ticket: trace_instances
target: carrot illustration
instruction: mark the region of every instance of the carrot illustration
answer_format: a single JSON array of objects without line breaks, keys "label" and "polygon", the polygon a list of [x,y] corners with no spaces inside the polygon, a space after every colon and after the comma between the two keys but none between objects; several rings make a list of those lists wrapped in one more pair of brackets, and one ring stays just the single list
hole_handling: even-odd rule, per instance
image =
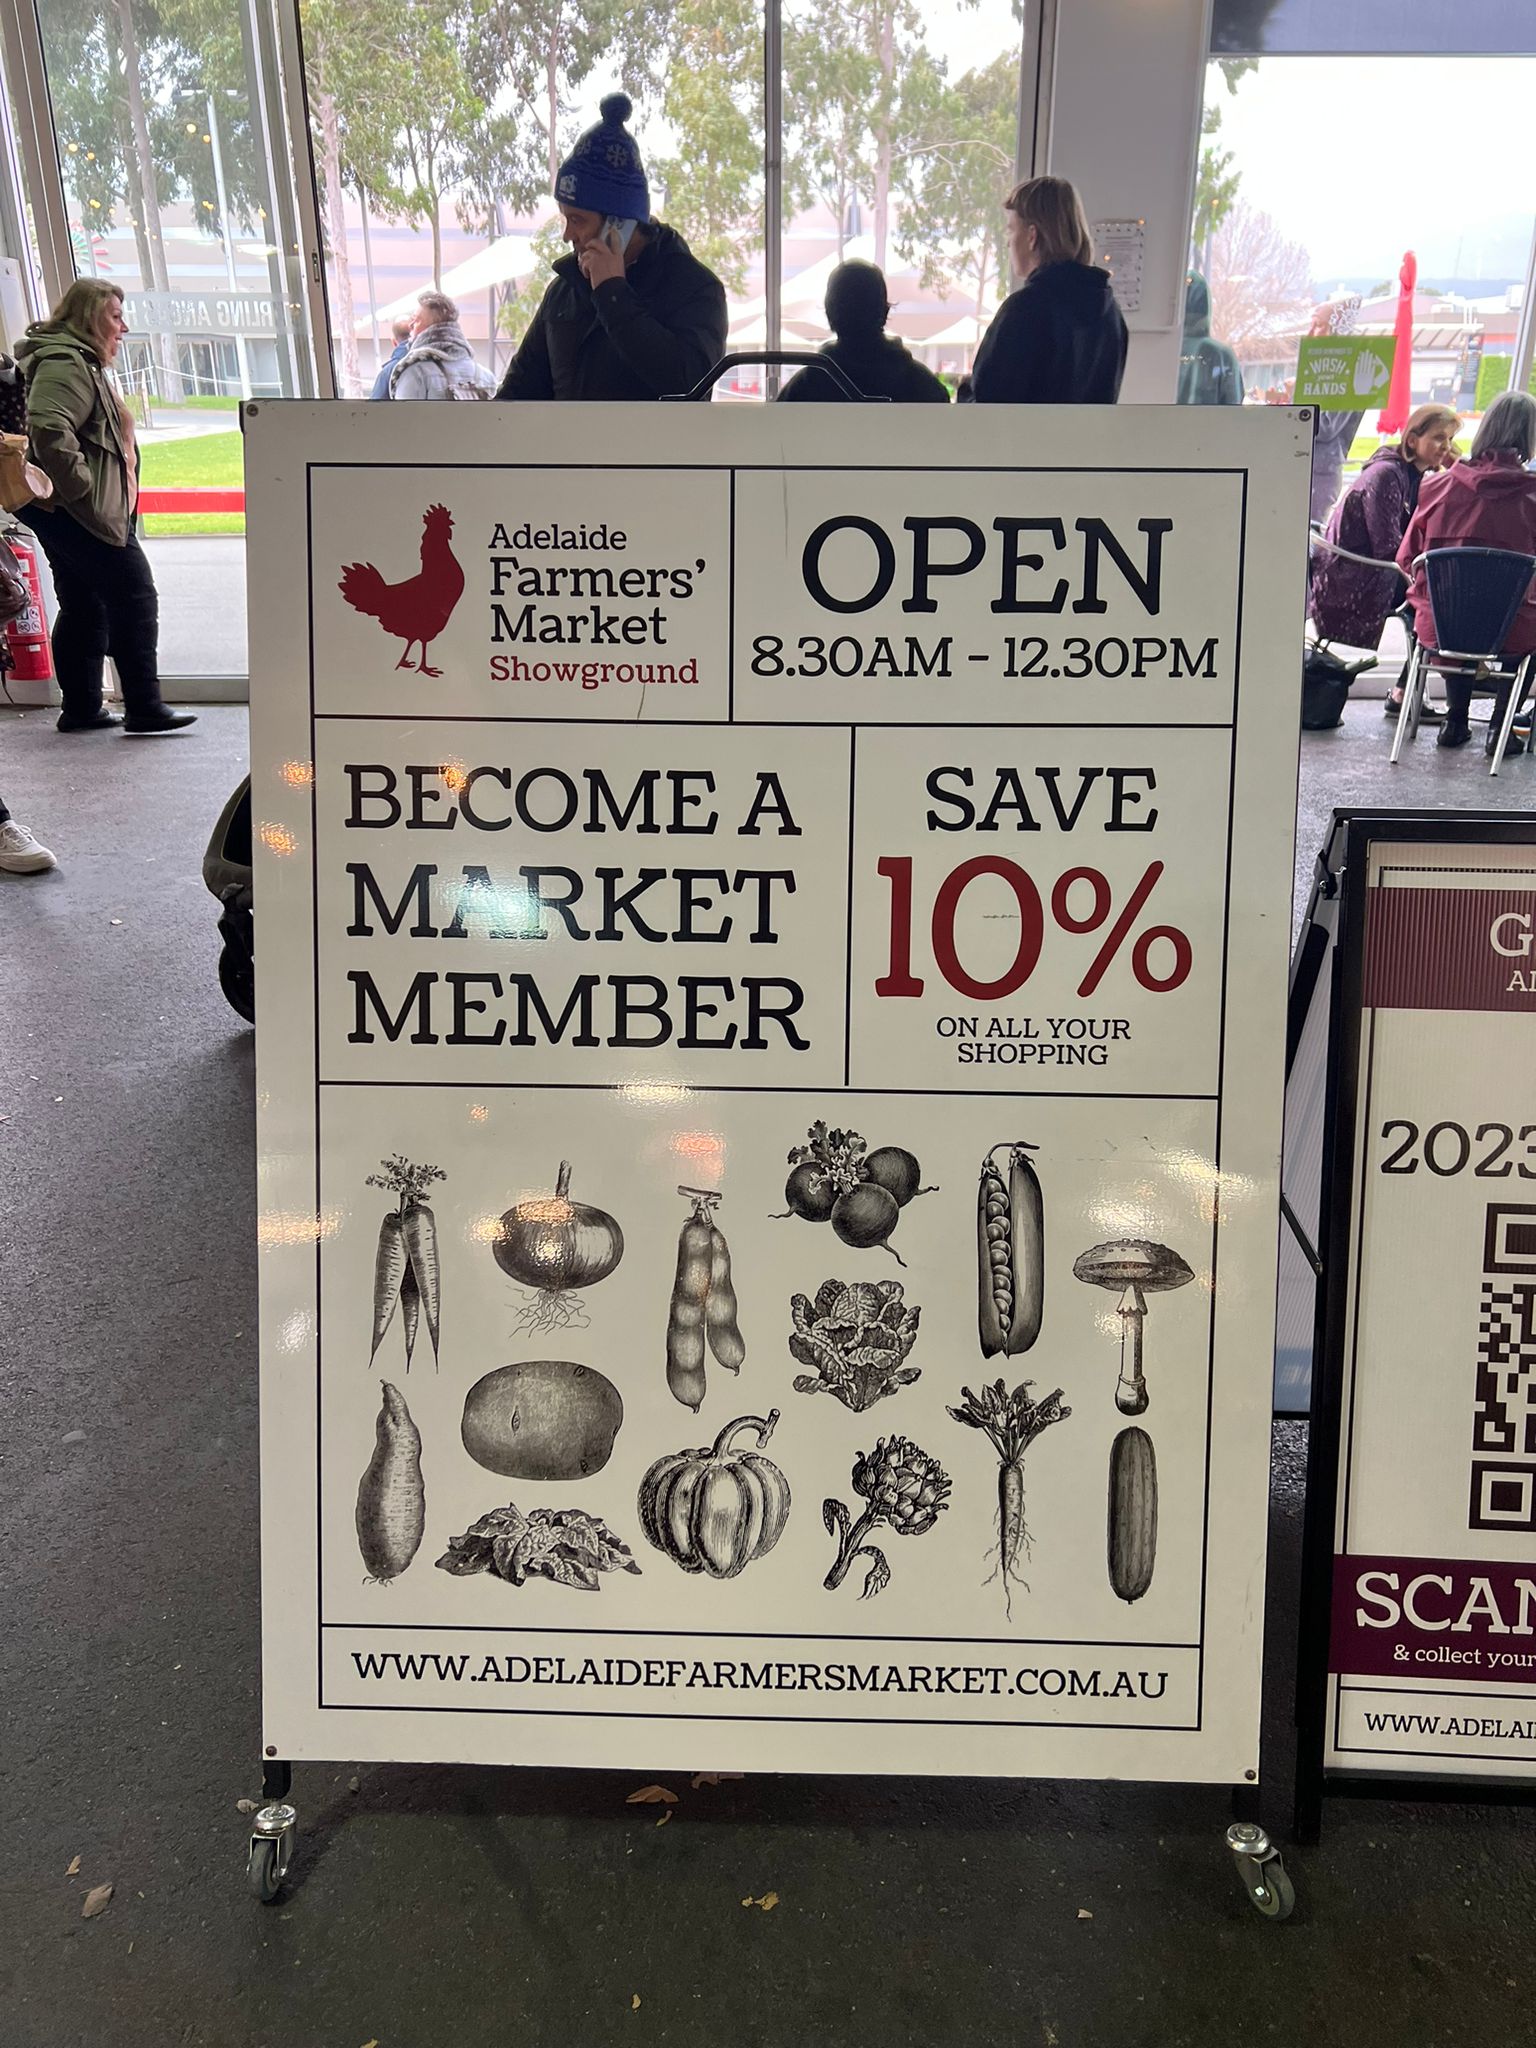
[{"label": "carrot illustration", "polygon": [[410,1368],[420,1321],[421,1295],[413,1265],[407,1261],[400,1281],[399,1294],[404,1334],[407,1372]]},{"label": "carrot illustration", "polygon": [[[370,1353],[370,1366],[393,1318],[407,1264],[400,1218],[396,1212],[390,1212],[381,1222],[375,1263],[372,1343]],[[377,1184],[374,1176],[368,1184]]]},{"label": "carrot illustration", "polygon": [[432,1209],[417,1199],[403,1208],[403,1236],[411,1274],[426,1321],[436,1361],[439,1350],[440,1320],[440,1272],[435,1218]]},{"label": "carrot illustration", "polygon": [[423,1310],[437,1363],[440,1337],[440,1274],[435,1217],[422,1197],[435,1181],[447,1179],[444,1171],[436,1166],[414,1166],[399,1155],[391,1155],[381,1162],[383,1172],[367,1177],[366,1185],[383,1188],[397,1197],[397,1205],[381,1222],[375,1264],[370,1366],[392,1322],[397,1301],[402,1311],[407,1371],[410,1365]]}]

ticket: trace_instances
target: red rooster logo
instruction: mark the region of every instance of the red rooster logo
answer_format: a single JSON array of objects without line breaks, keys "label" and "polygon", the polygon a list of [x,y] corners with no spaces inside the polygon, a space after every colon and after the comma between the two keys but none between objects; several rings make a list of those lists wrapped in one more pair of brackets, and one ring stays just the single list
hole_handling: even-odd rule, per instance
[{"label": "red rooster logo", "polygon": [[417,575],[399,583],[388,583],[372,563],[347,564],[338,587],[349,607],[377,619],[386,633],[404,641],[406,648],[396,668],[409,668],[411,649],[419,644],[421,653],[416,672],[429,677],[439,677],[441,670],[427,664],[427,646],[445,630],[465,588],[465,575],[449,544],[454,524],[450,513],[443,505],[433,505],[425,512],[420,552],[421,568]]}]

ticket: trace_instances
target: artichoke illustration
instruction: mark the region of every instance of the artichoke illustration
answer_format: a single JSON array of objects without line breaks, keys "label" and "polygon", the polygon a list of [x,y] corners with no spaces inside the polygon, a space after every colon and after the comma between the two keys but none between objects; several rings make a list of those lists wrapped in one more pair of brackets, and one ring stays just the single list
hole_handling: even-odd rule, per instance
[{"label": "artichoke illustration", "polygon": [[855,1523],[842,1502],[830,1497],[824,1504],[824,1521],[829,1533],[838,1539],[839,1553],[823,1584],[832,1591],[841,1585],[856,1557],[863,1555],[871,1560],[860,1598],[876,1597],[889,1581],[890,1569],[882,1549],[864,1540],[873,1528],[884,1523],[900,1536],[920,1536],[933,1528],[940,1513],[947,1507],[951,1483],[939,1462],[905,1437],[881,1438],[871,1452],[858,1454],[852,1469],[852,1489],[870,1504]]}]

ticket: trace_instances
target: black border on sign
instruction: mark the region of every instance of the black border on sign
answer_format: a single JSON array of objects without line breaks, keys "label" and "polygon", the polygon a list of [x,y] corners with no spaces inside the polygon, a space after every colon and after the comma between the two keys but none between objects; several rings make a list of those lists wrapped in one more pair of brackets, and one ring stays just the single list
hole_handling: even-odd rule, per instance
[{"label": "black border on sign", "polygon": [[[1044,1726],[1089,1728],[1107,1733],[1140,1731],[1201,1733],[1204,1725],[1205,1642],[1209,1568],[1209,1538],[1216,1313],[1216,1270],[1220,1217],[1220,1178],[1222,1170],[1221,1090],[1224,1083],[1228,1019],[1227,1004],[1232,908],[1231,875],[1235,829],[1235,796],[1239,706],[1242,678],[1242,654],[1247,536],[1248,470],[1244,467],[1215,465],[1204,468],[1115,464],[1093,465],[1040,465],[1023,468],[1016,464],[967,465],[967,475],[1082,475],[1215,476],[1237,478],[1240,485],[1239,522],[1230,705],[1228,718],[1215,720],[1020,721],[1001,728],[993,721],[975,721],[989,730],[1081,730],[1122,729],[1223,731],[1229,734],[1228,810],[1223,869],[1223,917],[1217,1054],[1219,1067],[1216,1095],[1143,1094],[1117,1097],[1114,1091],[1105,1091],[1106,1099],[1217,1102],[1217,1116],[1213,1147],[1217,1184],[1212,1223],[1212,1295],[1207,1356],[1206,1437],[1202,1531],[1199,1642],[1189,1647],[1197,1649],[1195,1715],[1193,1723],[1147,1724],[1032,1722],[956,1722],[956,1726],[1003,1726],[1029,1730]],[[729,481],[731,555],[728,590],[728,712],[726,721],[691,721],[696,724],[780,725],[807,730],[846,730],[850,739],[850,779],[854,775],[857,725],[845,722],[824,724],[803,720],[736,720],[734,713],[735,644],[735,551],[736,477],[739,472],[780,473],[783,464],[730,462],[626,463],[623,468],[662,474],[727,472]],[[321,1455],[323,1439],[323,1375],[320,1368],[320,1339],[316,1337],[316,1609],[316,1708],[322,1712],[501,1712],[547,1716],[549,1709],[457,1708],[437,1703],[417,1708],[385,1702],[376,1707],[343,1705],[324,1698],[324,1631],[362,1625],[323,1622],[324,1580]],[[309,724],[311,761],[315,758],[315,742],[321,721],[355,719],[367,722],[408,719],[414,723],[463,721],[457,714],[361,713],[318,713],[316,701],[315,618],[315,549],[312,481],[317,470],[376,470],[382,465],[318,461],[305,465],[307,634],[309,663]],[[314,984],[313,1104],[315,1160],[315,1214],[322,1215],[321,1169],[321,1086],[397,1086],[386,1078],[348,1083],[322,1083],[319,954],[318,849],[318,777],[311,782],[311,911]],[[394,469],[555,471],[613,468],[612,463],[429,463],[383,464]],[[796,474],[863,474],[925,476],[948,469],[944,464],[891,463],[887,464],[837,464],[797,467]],[[627,719],[561,719],[532,714],[475,720],[482,723],[604,725],[633,722]],[[595,1718],[650,1718],[707,1720],[718,1726],[742,1718],[800,1721],[804,1716],[682,1716],[675,1714],[610,1716],[597,1711]],[[1010,1098],[1084,1096],[1099,1100],[1100,1091],[1009,1091]],[[871,729],[932,730],[934,721],[867,721]],[[315,1251],[317,1324],[323,1320],[321,1239],[317,1230]],[[994,1090],[848,1090],[852,1093],[994,1094]],[[839,1718],[834,1725],[852,1728],[897,1725],[883,1721],[862,1722]],[[546,1083],[546,1087],[584,1087],[600,1091],[614,1084]],[[720,1089],[715,1092],[800,1092],[790,1088],[771,1090],[755,1087],[748,1089]],[[1139,1652],[1155,1646],[1132,1644],[1101,1646]],[[414,1083],[410,1086],[484,1086],[476,1083]],[[852,879],[850,871],[848,948],[851,963],[851,921]],[[1228,1784],[1235,1781],[1196,1779],[1188,1782]],[[912,1725],[948,1725],[923,1718]],[[849,1051],[845,1031],[845,1063]]]},{"label": "black border on sign", "polygon": [[[1365,1017],[1363,998],[1369,855],[1376,841],[1449,848],[1488,844],[1536,847],[1536,817],[1512,813],[1373,809],[1335,811],[1331,836],[1319,859],[1322,900],[1339,897],[1328,983],[1330,1001],[1319,1214],[1328,1221],[1319,1249],[1324,1274],[1318,1288],[1303,1530],[1302,1572],[1296,1691],[1297,1751],[1294,1826],[1298,1840],[1314,1843],[1320,1836],[1323,1796],[1458,1799],[1471,1803],[1536,1803],[1536,1780],[1481,1773],[1461,1775],[1419,1770],[1354,1771],[1324,1766],[1329,1728],[1333,1572],[1341,1510],[1347,1518],[1349,1475],[1345,1448],[1354,1428],[1352,1400],[1346,1434],[1344,1391],[1354,1344],[1351,1277],[1363,1255],[1363,1180],[1368,1160],[1356,1157],[1362,1088],[1369,1102],[1374,1016]],[[1308,998],[1325,985],[1320,975]]]}]

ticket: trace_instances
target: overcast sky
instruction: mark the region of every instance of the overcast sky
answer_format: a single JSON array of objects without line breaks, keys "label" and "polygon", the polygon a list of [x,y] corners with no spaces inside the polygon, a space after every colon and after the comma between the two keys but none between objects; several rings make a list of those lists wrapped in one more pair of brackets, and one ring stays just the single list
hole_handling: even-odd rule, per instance
[{"label": "overcast sky", "polygon": [[[1523,277],[1536,213],[1536,141],[1533,137],[1536,59],[1269,58],[1228,93],[1219,70],[1208,73],[1208,93],[1222,109],[1221,146],[1231,150],[1242,177],[1241,195],[1309,249],[1317,283],[1369,273],[1394,278],[1404,250],[1414,248],[1423,274],[1483,278]],[[984,0],[974,9],[925,1],[929,42],[955,73],[986,62],[1019,39],[1008,0]]]},{"label": "overcast sky", "polygon": [[1222,110],[1221,146],[1231,151],[1242,178],[1241,197],[1276,219],[1285,233],[1310,249],[1315,281],[1367,273],[1394,276],[1404,250],[1414,248],[1423,276],[1518,277],[1524,274],[1536,205],[1536,159],[1531,100],[1536,88],[1536,59],[1437,59],[1271,58],[1240,82],[1232,97],[1213,69],[1210,94]]}]

